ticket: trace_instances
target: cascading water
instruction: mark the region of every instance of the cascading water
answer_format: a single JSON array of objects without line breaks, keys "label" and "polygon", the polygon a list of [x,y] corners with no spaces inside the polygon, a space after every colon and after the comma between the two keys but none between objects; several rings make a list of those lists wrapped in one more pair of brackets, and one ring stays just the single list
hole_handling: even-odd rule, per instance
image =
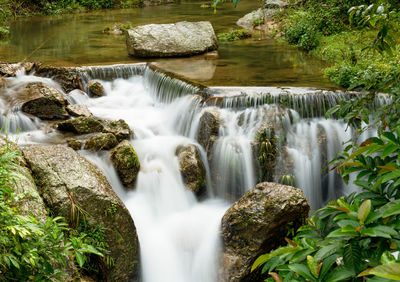
[{"label": "cascading water", "polygon": [[[351,133],[345,131],[344,123],[317,118],[329,107],[338,104],[336,94],[306,94],[302,92],[297,96],[279,88],[270,89],[273,93],[269,95],[247,96],[243,94],[239,97],[226,96],[203,103],[202,97],[196,95],[198,88],[150,69],[143,64],[76,68],[86,83],[91,79],[100,79],[105,88],[106,96],[93,98],[74,90],[67,95],[62,92],[61,87],[51,80],[21,73],[15,78],[7,79],[7,87],[1,90],[0,109],[0,125],[4,126],[8,122],[9,131],[16,133],[19,127],[23,132],[18,135],[21,143],[51,143],[64,142],[63,137],[55,131],[45,135],[40,129],[45,124],[26,116],[16,107],[10,112],[10,99],[22,85],[31,82],[43,82],[61,91],[70,102],[86,105],[96,117],[113,120],[124,119],[135,132],[135,137],[131,142],[139,156],[141,167],[134,191],[126,191],[120,182],[106,152],[92,153],[85,151],[79,151],[102,169],[120,198],[125,202],[133,217],[138,231],[141,249],[142,281],[147,282],[217,282],[220,219],[230,204],[258,182],[258,161],[254,152],[257,132],[267,126],[276,125],[275,134],[279,134],[282,142],[280,150],[287,152],[286,156],[293,165],[292,173],[297,186],[303,189],[313,208],[317,208],[327,201],[349,191],[334,172],[321,173],[321,169],[341,150],[342,143],[351,137]],[[181,177],[176,151],[178,146],[192,144],[198,147],[208,175],[207,182],[208,198],[199,202],[193,193],[186,188]],[[197,142],[201,117],[208,108],[219,112],[219,125],[218,136],[208,155]],[[384,97],[380,97],[376,104],[387,102]],[[282,154],[280,162],[284,167],[287,163]]]}]

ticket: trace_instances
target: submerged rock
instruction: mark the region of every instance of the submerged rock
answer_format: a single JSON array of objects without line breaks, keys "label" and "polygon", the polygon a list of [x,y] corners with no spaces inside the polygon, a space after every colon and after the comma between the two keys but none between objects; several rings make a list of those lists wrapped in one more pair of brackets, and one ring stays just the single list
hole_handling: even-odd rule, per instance
[{"label": "submerged rock", "polygon": [[90,94],[95,97],[100,97],[105,95],[105,91],[104,87],[101,83],[97,81],[92,80],[87,83],[87,88]]},{"label": "submerged rock", "polygon": [[65,217],[74,227],[77,213],[83,211],[89,223],[98,223],[104,226],[108,245],[109,255],[114,261],[113,267],[103,265],[100,269],[106,281],[129,281],[133,278],[137,278],[139,270],[138,260],[139,244],[135,226],[128,210],[117,196],[101,171],[92,163],[88,161],[70,148],[60,145],[53,146],[37,145],[33,145],[23,148],[23,154],[28,164],[31,169],[39,190],[47,205],[55,215]]},{"label": "submerged rock", "polygon": [[111,133],[115,135],[119,142],[120,142],[125,139],[129,139],[133,136],[133,132],[130,128],[129,126],[124,120],[120,119],[121,120],[109,121],[103,121],[103,128],[102,132],[105,133]]},{"label": "submerged rock", "polygon": [[88,117],[92,116],[92,114],[86,105],[74,104],[72,105],[68,105],[66,108],[66,109],[70,115],[77,117],[81,116]]},{"label": "submerged rock", "polygon": [[203,163],[200,157],[199,149],[194,145],[190,144],[185,146],[179,146],[176,151],[179,161],[180,171],[184,182],[187,188],[192,191],[198,196],[204,194],[206,187],[206,171]]},{"label": "submerged rock", "polygon": [[222,234],[224,247],[224,251],[222,255],[222,272],[220,276],[220,281],[238,282],[241,281],[256,281],[251,277],[250,270],[253,263],[258,256],[267,252],[282,244],[289,227],[295,228],[301,224],[308,215],[309,210],[309,206],[301,190],[293,187],[274,183],[264,182],[257,185],[246,193],[236,202],[232,205],[222,218]]},{"label": "submerged rock", "polygon": [[20,99],[24,100],[22,107],[22,111],[40,118],[41,119],[49,120],[60,119],[67,119],[69,115],[66,110],[68,102],[60,92],[54,88],[46,85],[40,82],[28,83],[25,88],[24,87],[20,96],[19,94]]},{"label": "submerged rock", "polygon": [[68,120],[58,123],[57,128],[58,130],[62,131],[71,132],[77,134],[85,134],[89,133],[102,132],[103,128],[104,128],[101,122],[97,119],[93,117],[80,117]]},{"label": "submerged rock", "polygon": [[115,147],[118,143],[117,139],[113,134],[109,133],[101,133],[90,137],[86,142],[84,148],[84,149],[92,151],[110,150],[111,149]]},{"label": "submerged rock", "polygon": [[187,56],[199,54],[218,49],[217,39],[212,26],[210,22],[205,21],[199,22],[185,22],[187,21],[170,24],[151,24],[137,27],[127,30],[127,47],[129,55],[139,57],[166,57]]},{"label": "submerged rock", "polygon": [[140,169],[140,164],[139,159],[134,149],[128,140],[124,140],[115,148],[111,152],[110,157],[111,155],[111,160],[123,185],[128,188],[133,188],[138,174]]},{"label": "submerged rock", "polygon": [[203,146],[203,147],[207,153],[209,160],[210,158],[212,149],[215,142],[218,138],[220,125],[221,125],[220,112],[214,109],[206,109],[200,119],[199,127],[198,140],[199,144]]}]

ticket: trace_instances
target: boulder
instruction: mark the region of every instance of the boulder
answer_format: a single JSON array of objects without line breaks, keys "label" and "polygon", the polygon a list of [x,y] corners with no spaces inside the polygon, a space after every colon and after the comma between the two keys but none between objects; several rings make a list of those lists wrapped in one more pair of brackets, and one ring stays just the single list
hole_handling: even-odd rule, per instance
[{"label": "boulder", "polygon": [[19,98],[23,100],[22,109],[23,112],[33,115],[45,120],[66,119],[69,117],[66,108],[68,102],[60,92],[54,88],[46,85],[40,82],[36,82],[32,83],[28,83],[25,88],[22,89],[22,93],[20,93]]},{"label": "boulder", "polygon": [[92,151],[110,150],[111,149],[115,147],[118,143],[117,139],[113,134],[109,133],[101,133],[90,137],[86,142],[84,148],[84,149]]},{"label": "boulder", "polygon": [[265,23],[266,21],[270,20],[275,12],[275,10],[271,9],[264,9],[258,8],[260,9],[251,12],[247,14],[241,18],[236,22],[237,25],[242,27],[250,31],[254,29],[254,27]]},{"label": "boulder", "polygon": [[135,226],[129,212],[113,190],[103,173],[92,163],[87,160],[70,148],[62,145],[49,146],[43,145],[31,145],[24,148],[23,153],[36,181],[40,193],[47,205],[52,211],[54,215],[62,216],[75,226],[76,213],[83,213],[89,223],[97,223],[105,226],[106,241],[109,246],[110,256],[114,261],[113,266],[100,268],[105,281],[129,281],[138,276],[139,269],[138,260],[139,244]]},{"label": "boulder", "polygon": [[29,62],[24,62],[22,63],[0,63],[0,76],[9,77],[13,77],[17,75],[17,73],[23,70],[28,73],[32,71],[36,65],[35,63]]},{"label": "boulder", "polygon": [[283,0],[266,0],[265,3],[265,8],[270,9],[274,9],[287,8],[289,5],[287,1]]},{"label": "boulder", "polygon": [[40,66],[36,68],[35,75],[43,77],[47,77],[51,78],[55,81],[60,84],[64,91],[67,93],[75,89],[83,90],[83,84],[82,79],[77,70],[73,68],[60,67],[44,66]]},{"label": "boulder", "polygon": [[133,131],[131,130],[129,126],[124,120],[120,119],[121,120],[111,121],[103,121],[103,128],[102,132],[105,133],[111,133],[115,135],[119,142],[126,139],[130,139],[133,135]]},{"label": "boulder", "polygon": [[210,22],[205,21],[199,22],[185,22],[187,21],[170,24],[151,24],[137,27],[127,30],[127,47],[129,55],[139,57],[166,57],[187,56],[199,54],[218,49],[217,39],[212,26]]},{"label": "boulder", "polygon": [[221,260],[222,269],[220,275],[220,281],[238,282],[241,281],[258,281],[250,273],[251,267],[256,258],[260,255],[270,251],[283,243],[291,222],[293,228],[299,227],[308,215],[309,210],[309,206],[302,191],[293,187],[275,183],[264,182],[257,185],[252,189],[247,192],[236,202],[231,206],[222,218],[222,229],[223,245],[224,249]]},{"label": "boulder", "polygon": [[215,142],[218,139],[220,124],[221,126],[220,113],[217,109],[206,109],[200,118],[199,127],[198,137],[197,137],[199,144],[203,146],[203,147],[207,153],[209,160],[211,157],[211,153],[213,146]]},{"label": "boulder", "polygon": [[19,172],[22,176],[16,182],[11,182],[13,190],[17,194],[24,194],[25,196],[20,198],[18,203],[22,209],[24,214],[30,213],[41,220],[45,220],[47,214],[47,210],[43,201],[39,194],[34,180],[29,169],[27,167],[25,160],[22,156],[22,153],[19,147],[15,143],[8,141],[3,137],[0,136],[0,158],[5,153],[9,151],[17,152],[19,156],[17,160],[20,166]]},{"label": "boulder", "polygon": [[73,138],[67,138],[66,141],[68,146],[75,150],[80,150],[82,148],[83,144],[84,143],[80,141]]},{"label": "boulder", "polygon": [[128,141],[124,140],[116,147],[112,150],[110,156],[112,162],[123,185],[128,188],[133,188],[138,174],[140,169],[140,164],[139,159],[134,149]]},{"label": "boulder", "polygon": [[93,117],[80,117],[68,120],[58,123],[57,128],[58,130],[62,131],[71,132],[77,134],[85,134],[89,133],[102,132],[103,128],[104,128],[100,120],[97,119]]},{"label": "boulder", "polygon": [[87,83],[87,87],[89,94],[94,97],[100,97],[105,95],[105,91],[104,87],[101,83],[97,81],[92,80]]},{"label": "boulder", "polygon": [[194,145],[190,144],[185,146],[182,145],[177,147],[176,154],[179,160],[179,165],[181,174],[184,182],[187,188],[192,191],[198,196],[204,194],[206,187],[206,171],[203,163],[200,157],[199,149]]},{"label": "boulder", "polygon": [[67,112],[72,116],[78,117],[81,116],[88,117],[92,116],[92,114],[86,105],[74,104],[72,105],[68,105],[66,108]]}]

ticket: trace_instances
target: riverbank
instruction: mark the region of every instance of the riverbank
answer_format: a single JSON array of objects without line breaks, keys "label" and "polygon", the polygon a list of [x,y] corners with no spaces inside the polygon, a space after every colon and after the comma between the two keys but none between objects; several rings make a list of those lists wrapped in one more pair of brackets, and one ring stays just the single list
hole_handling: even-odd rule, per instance
[{"label": "riverbank", "polygon": [[[324,75],[336,84],[349,89],[375,89],[387,78],[398,72],[400,56],[400,14],[398,8],[399,4],[394,3],[390,6],[371,6],[370,10],[366,11],[367,6],[358,6],[360,1],[347,1],[343,3],[332,0],[323,2],[317,1],[310,1],[305,4],[290,6],[275,13],[269,21],[265,18],[265,25],[270,27],[272,21],[274,28],[269,32],[272,36],[276,37],[305,51],[315,58],[328,62],[330,66],[323,68]],[[354,10],[354,15],[350,16],[349,9]]]}]

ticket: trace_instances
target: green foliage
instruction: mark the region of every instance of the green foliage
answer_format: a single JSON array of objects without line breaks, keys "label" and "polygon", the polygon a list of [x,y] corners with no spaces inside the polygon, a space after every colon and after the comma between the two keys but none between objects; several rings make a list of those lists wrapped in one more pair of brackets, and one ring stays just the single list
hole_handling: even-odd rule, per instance
[{"label": "green foliage", "polygon": [[[274,172],[277,159],[279,143],[279,136],[275,135],[273,131],[267,129],[259,133],[259,137],[258,135],[260,145],[258,154],[258,158],[260,167],[260,172],[261,182],[266,181],[272,181],[272,177]],[[293,179],[289,177],[290,178],[282,178],[282,183],[286,185],[286,181],[291,183]]]},{"label": "green foliage", "polygon": [[20,199],[25,195],[16,195],[13,190],[16,181],[20,180],[23,176],[19,171],[19,154],[11,149],[6,145],[0,149],[0,255],[0,281],[25,281],[29,280],[38,281],[61,281],[65,276],[70,258],[74,258],[79,266],[83,267],[87,261],[87,255],[92,254],[102,257],[104,256],[96,242],[100,242],[94,237],[90,237],[83,233],[70,229],[61,217],[47,217],[43,219],[38,219],[20,207]]},{"label": "green foliage", "polygon": [[244,39],[251,37],[251,33],[248,31],[244,29],[234,29],[236,30],[232,30],[226,33],[222,33],[218,34],[218,40],[223,41],[234,41]]}]

